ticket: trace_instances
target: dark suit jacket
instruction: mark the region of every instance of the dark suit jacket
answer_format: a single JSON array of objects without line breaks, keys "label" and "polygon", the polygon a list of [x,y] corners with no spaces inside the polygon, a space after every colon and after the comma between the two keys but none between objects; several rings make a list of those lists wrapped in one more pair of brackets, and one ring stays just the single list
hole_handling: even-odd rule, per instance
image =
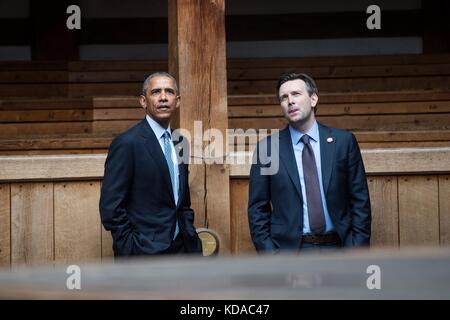
[{"label": "dark suit jacket", "polygon": [[201,242],[193,225],[194,213],[190,206],[190,195],[188,183],[188,164],[179,164],[179,201],[175,204],[170,175],[164,155],[157,138],[146,119],[116,138],[112,142],[105,165],[105,170],[100,199],[100,210],[101,220],[106,230],[110,230],[113,238],[113,247],[115,256],[150,255],[164,252],[171,244],[177,216],[178,217],[180,233],[184,242],[185,251],[202,253]]},{"label": "dark suit jacket", "polygon": [[[287,128],[279,132],[279,171],[273,175],[261,175],[259,170],[272,164],[263,165],[269,161],[257,156],[261,141],[258,145],[254,157],[255,161],[251,168],[249,187],[249,194],[248,215],[252,239],[257,250],[262,251],[296,250],[300,247],[303,225],[303,211],[301,187],[289,129]],[[326,201],[331,219],[344,246],[353,246],[368,245],[370,240],[371,224],[371,212],[369,195],[364,166],[356,139],[352,133],[345,131],[324,126],[319,124],[319,130],[321,154],[322,179]],[[270,144],[272,137],[268,136],[267,140],[269,160],[273,162],[276,155],[271,153]],[[326,141],[330,136],[334,140],[330,143]]]}]

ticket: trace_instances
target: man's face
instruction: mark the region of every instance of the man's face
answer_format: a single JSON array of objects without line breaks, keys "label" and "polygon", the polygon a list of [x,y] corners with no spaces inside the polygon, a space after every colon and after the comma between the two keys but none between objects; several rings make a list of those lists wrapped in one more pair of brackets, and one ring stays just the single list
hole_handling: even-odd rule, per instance
[{"label": "man's face", "polygon": [[171,118],[175,110],[179,107],[180,101],[180,96],[177,95],[173,80],[171,78],[163,76],[158,76],[151,79],[148,84],[147,91],[145,96],[141,95],[140,99],[140,103],[148,115],[166,129],[169,124]]},{"label": "man's face", "polygon": [[318,100],[318,96],[315,94],[309,96],[305,82],[300,79],[288,81],[282,84],[279,90],[279,98],[282,111],[286,119],[291,123],[297,123],[302,124],[308,122],[311,118],[315,119],[313,107],[316,107]]}]

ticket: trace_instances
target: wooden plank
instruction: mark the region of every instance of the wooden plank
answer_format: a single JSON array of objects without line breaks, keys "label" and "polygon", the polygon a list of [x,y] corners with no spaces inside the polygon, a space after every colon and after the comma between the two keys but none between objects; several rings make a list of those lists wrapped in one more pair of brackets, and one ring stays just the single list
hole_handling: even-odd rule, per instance
[{"label": "wooden plank", "polygon": [[1,124],[2,128],[0,135],[0,138],[14,138],[18,136],[42,135],[55,134],[53,135],[74,134],[81,134],[91,132],[92,123],[84,121],[85,122],[57,122],[35,123],[5,123]]},{"label": "wooden plank", "polygon": [[[325,125],[351,131],[356,131],[360,130],[364,131],[377,130],[385,131],[408,130],[446,130],[450,129],[450,114],[443,113],[441,114],[415,114],[387,115],[353,115],[331,116],[324,116],[318,115],[317,120]],[[282,117],[265,117],[263,118],[229,118],[229,124],[230,128],[240,128],[245,130],[250,129],[282,129],[287,125],[287,121]]]},{"label": "wooden plank", "polygon": [[26,83],[24,84],[0,84],[0,97],[22,97],[20,98],[29,97],[56,97],[67,96],[68,92],[68,84],[56,84],[52,83],[40,84],[30,84]]},{"label": "wooden plank", "polygon": [[[403,76],[432,75],[450,75],[450,64],[446,63],[440,64],[416,65],[394,65],[368,66],[364,65],[360,66],[311,66],[301,67],[302,72],[311,75],[314,79],[325,78],[351,78],[358,77]],[[230,69],[228,73],[228,80],[251,80],[278,79],[283,74],[298,68],[294,65],[286,67],[269,66],[249,69],[245,68],[241,69]]]},{"label": "wooden plank", "polygon": [[[106,153],[100,154],[81,154],[18,156],[0,156],[0,181],[35,180],[49,180],[62,179],[66,180],[81,179],[102,179]],[[450,147],[444,148],[395,148],[362,150],[362,155],[367,174],[374,175],[410,174],[431,173],[437,174],[450,172]],[[243,154],[231,153],[228,160],[231,170],[231,176],[248,176],[249,163],[237,159]],[[247,158],[251,159],[251,153],[243,153]],[[197,181],[191,180],[191,186]],[[202,215],[197,213],[197,218]]]},{"label": "wooden plank", "polygon": [[232,242],[231,246],[233,254],[245,254],[254,253],[255,251],[251,238],[249,228],[247,209],[248,205],[248,179],[230,179],[230,197],[231,205],[230,203],[231,213],[231,236]]},{"label": "wooden plank", "polygon": [[21,110],[42,110],[65,109],[92,109],[93,105],[93,98],[90,97],[86,98],[63,98],[59,97],[47,98],[38,98],[16,98],[0,100],[0,110],[14,110],[12,111]]},{"label": "wooden plank", "polygon": [[113,96],[109,97],[93,97],[93,105],[95,109],[102,108],[124,108],[128,107],[129,108],[140,107],[139,101],[139,97],[137,96]]},{"label": "wooden plank", "polygon": [[132,120],[143,119],[145,115],[144,108],[135,106],[137,107],[131,108],[113,108],[95,109],[93,113],[93,120]]},{"label": "wooden plank", "polygon": [[[228,126],[227,117],[226,59],[225,20],[225,9],[224,0],[210,1],[182,0],[170,0],[168,4],[169,36],[169,70],[179,81],[180,92],[182,97],[182,104],[179,110],[179,121],[174,121],[173,126],[183,128],[192,134],[194,133],[194,121],[199,121],[202,125],[201,134],[209,129],[221,130],[223,137]],[[206,225],[218,232],[221,239],[221,252],[227,254],[230,250],[230,213],[229,188],[223,188],[229,185],[229,170],[227,166],[213,165],[209,167],[201,160],[201,164],[190,166],[191,195],[192,205],[198,216],[204,216]],[[191,151],[191,155],[201,157],[206,143],[198,141]],[[225,143],[222,150],[215,150],[222,155],[214,155],[221,157],[225,152]]]},{"label": "wooden plank", "polygon": [[93,121],[92,126],[92,130],[93,134],[98,135],[116,135],[123,132],[128,129],[137,124],[143,119],[143,115],[142,117],[136,118],[132,120],[113,120],[97,121]]},{"label": "wooden plank", "polygon": [[[328,116],[357,115],[363,115],[402,114],[411,114],[450,113],[450,100],[448,101],[411,102],[377,103],[351,103],[327,104],[321,103],[318,108],[317,113],[317,117]],[[282,116],[282,112],[279,105],[258,105],[254,106],[234,106],[229,108],[229,118],[237,118],[246,117],[250,118],[269,117],[273,117]]]},{"label": "wooden plank", "polygon": [[68,83],[68,97],[74,97],[93,96],[97,95],[99,96],[122,95],[136,95],[141,93],[142,89],[142,81],[137,82],[133,82],[109,83]]},{"label": "wooden plank", "polygon": [[[445,147],[441,148],[397,148],[375,149],[364,149],[361,151],[367,175],[385,175],[439,173],[443,173],[450,172],[450,163],[448,160],[450,157],[450,148]],[[251,158],[251,153],[232,153],[228,160],[231,166],[230,177],[248,177],[250,169],[251,161],[247,161],[241,157]]]},{"label": "wooden plank", "polygon": [[[322,78],[317,80],[316,82],[320,92],[340,92],[369,91],[415,90],[448,90],[450,87],[450,77],[446,76],[418,76],[414,77],[395,77],[385,78],[381,77],[365,78],[350,78],[330,79]],[[234,81],[232,80],[228,82],[228,92],[231,94],[250,94],[273,93],[276,88],[277,80],[256,80]]]},{"label": "wooden plank", "polygon": [[40,150],[22,150],[0,151],[0,156],[22,156],[26,155],[31,156],[43,156],[48,155],[52,156],[57,155],[78,155],[82,154],[86,155],[93,154],[104,154],[108,149],[103,148],[101,149],[62,149]]},{"label": "wooden plank", "polygon": [[440,238],[440,244],[444,246],[450,245],[450,175],[439,175],[439,216]]},{"label": "wooden plank", "polygon": [[0,61],[0,70],[7,71],[14,71],[12,72],[19,71],[60,71],[67,70],[68,66],[67,61],[58,61],[52,60],[54,61]]},{"label": "wooden plank", "polygon": [[372,225],[371,246],[379,247],[386,246],[395,247],[399,245],[399,235],[398,230],[399,226],[398,207],[397,176],[369,176],[368,179],[372,212]]},{"label": "wooden plank", "polygon": [[69,82],[74,83],[93,83],[98,82],[102,83],[115,82],[134,82],[143,83],[146,77],[153,72],[146,69],[142,69],[140,70],[134,70],[112,71],[103,71],[99,70],[78,72],[73,71],[69,73]]},{"label": "wooden plank", "polygon": [[103,176],[106,154],[93,155],[55,155],[33,156],[5,156],[0,157],[0,181],[31,180],[82,179],[89,179],[100,178]]},{"label": "wooden plank", "polygon": [[422,148],[426,149],[431,148],[445,148],[450,147],[450,141],[420,141],[416,142],[412,141],[403,141],[401,142],[365,142],[359,143],[360,148],[365,149],[387,149],[391,148],[398,149],[408,148],[408,149],[412,148],[413,149]]},{"label": "wooden plank", "polygon": [[448,172],[449,159],[448,155],[445,154],[450,151],[450,148],[421,148],[401,149],[393,148],[391,149],[385,149],[363,150],[362,155],[365,166],[370,173],[374,174],[397,173],[395,174],[408,173],[415,173]]},{"label": "wooden plank", "polygon": [[0,186],[0,268],[10,267],[11,263],[11,221],[10,198],[10,185],[7,183],[2,183]]},{"label": "wooden plank", "polygon": [[148,70],[149,74],[153,70],[167,71],[168,65],[167,60],[136,60],[116,61],[100,60],[98,61],[72,61],[68,62],[68,69],[72,72],[104,71],[125,71],[136,70],[134,71]]},{"label": "wooden plank", "polygon": [[8,71],[4,71],[0,71],[0,83],[36,83],[66,83],[68,80],[68,73],[65,71],[52,71],[48,70],[42,71],[13,71],[15,72]]},{"label": "wooden plank", "polygon": [[10,139],[2,139],[0,145],[0,151],[11,150],[35,150],[58,149],[90,149],[94,148],[101,149],[107,149],[112,141],[113,136],[95,136],[91,135],[85,136],[78,136],[74,135],[69,137],[52,137],[32,138]]},{"label": "wooden plank", "polygon": [[12,266],[31,265],[35,265],[52,263],[54,256],[54,241],[53,204],[53,183],[49,182],[43,182],[41,183],[17,183],[11,184],[11,260]]},{"label": "wooden plank", "polygon": [[100,194],[100,181],[93,182],[64,182],[54,183],[55,195],[54,199],[55,203],[55,261],[61,263],[74,263],[84,261],[100,261],[102,252],[101,243],[101,230],[99,210],[98,205]]},{"label": "wooden plank", "polygon": [[437,176],[400,176],[398,182],[399,204],[399,224],[400,246],[439,245],[439,212],[438,183]]},{"label": "wooden plank", "polygon": [[[375,92],[373,91],[344,93],[336,92],[320,93],[319,97],[320,101],[320,105],[334,103],[359,103],[394,102],[400,102],[437,101],[446,101],[450,100],[450,92],[437,91],[431,90],[401,91],[391,91]],[[279,103],[274,91],[269,94],[228,95],[228,106],[253,105],[278,105]]]},{"label": "wooden plank", "polygon": [[446,63],[450,60],[450,53],[444,53],[442,54],[412,54],[390,55],[375,55],[353,56],[316,57],[286,58],[253,58],[231,59],[228,62],[228,68],[249,68],[273,66],[284,67],[297,66],[297,67],[320,66],[344,66],[367,65],[402,65],[423,64]]},{"label": "wooden plank", "polygon": [[364,131],[354,132],[358,142],[385,142],[408,141],[450,141],[450,130],[427,130],[426,133],[422,131],[416,130],[418,131]]},{"label": "wooden plank", "polygon": [[21,123],[30,122],[60,122],[83,121],[91,121],[93,117],[93,113],[92,110],[78,110],[74,109],[70,110],[59,110],[28,110],[24,111],[12,110],[2,110],[0,113],[0,122],[14,123],[17,122]]}]

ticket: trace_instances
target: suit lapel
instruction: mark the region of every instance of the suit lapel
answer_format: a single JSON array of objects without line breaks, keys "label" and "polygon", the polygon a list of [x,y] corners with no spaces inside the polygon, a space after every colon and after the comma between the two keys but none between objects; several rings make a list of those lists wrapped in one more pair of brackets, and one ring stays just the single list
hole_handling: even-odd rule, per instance
[{"label": "suit lapel", "polygon": [[280,132],[280,157],[285,166],[289,176],[291,179],[301,199],[302,196],[299,177],[297,165],[296,164],[294,152],[292,144],[291,137],[288,127]]},{"label": "suit lapel", "polygon": [[170,175],[166,160],[158,140],[156,136],[145,118],[141,123],[141,134],[144,140],[144,145],[150,157],[153,158],[158,167],[158,171],[163,173],[164,178],[165,183],[166,181],[167,186],[170,191],[170,195],[173,202],[174,197]]},{"label": "suit lapel", "polygon": [[324,194],[327,194],[327,192],[331,176],[334,159],[335,150],[336,142],[336,137],[333,136],[331,130],[328,128],[318,123],[319,127],[320,150],[321,158],[321,163],[322,179],[324,190]]}]

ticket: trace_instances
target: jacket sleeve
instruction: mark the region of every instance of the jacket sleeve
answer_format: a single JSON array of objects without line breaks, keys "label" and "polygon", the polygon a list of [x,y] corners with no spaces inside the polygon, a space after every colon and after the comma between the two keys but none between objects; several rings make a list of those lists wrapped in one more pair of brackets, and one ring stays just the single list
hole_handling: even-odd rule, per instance
[{"label": "jacket sleeve", "polygon": [[352,241],[354,246],[360,246],[369,245],[371,232],[371,209],[369,193],[365,171],[364,165],[358,144],[354,135],[352,133],[351,138],[349,151],[348,174],[349,206],[352,219]]},{"label": "jacket sleeve", "polygon": [[128,144],[119,137],[112,142],[105,164],[104,176],[101,190],[100,203],[100,214],[102,223],[105,229],[112,232],[114,251],[116,255],[126,256],[135,254],[134,238],[137,236],[133,232],[133,227],[128,217],[125,205],[131,184],[134,170],[133,166],[131,144]]},{"label": "jacket sleeve", "polygon": [[261,169],[270,165],[270,164],[265,165],[261,163],[261,160],[258,154],[259,146],[255,150],[250,173],[249,186],[248,217],[251,237],[257,251],[262,252],[276,252],[276,248],[272,241],[270,232],[271,212],[270,176],[261,174]]}]

